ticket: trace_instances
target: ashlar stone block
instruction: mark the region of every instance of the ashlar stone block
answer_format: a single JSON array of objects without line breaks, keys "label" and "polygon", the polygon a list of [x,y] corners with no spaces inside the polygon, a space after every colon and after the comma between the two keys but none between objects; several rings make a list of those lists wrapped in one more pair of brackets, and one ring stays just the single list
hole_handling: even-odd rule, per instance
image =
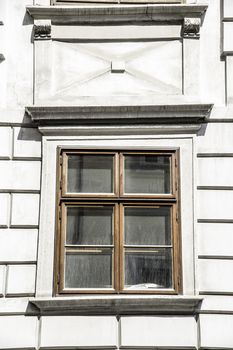
[{"label": "ashlar stone block", "polygon": [[201,347],[211,349],[211,348],[218,349],[229,349],[233,347],[233,331],[232,333],[233,325],[233,315],[219,315],[215,314],[213,315],[201,315],[200,318],[201,340]]},{"label": "ashlar stone block", "polygon": [[233,202],[233,195],[232,191],[224,190],[199,190],[198,192],[197,211],[198,219],[208,219],[213,220],[217,219],[222,220],[232,220]]},{"label": "ashlar stone block", "polygon": [[15,262],[21,261],[25,262],[28,261],[36,261],[37,247],[37,243],[38,231],[35,229],[0,229],[0,261],[5,262]]},{"label": "ashlar stone block", "polygon": [[8,225],[10,210],[10,194],[6,193],[0,193],[0,201],[1,205],[0,216],[0,227],[7,227]]},{"label": "ashlar stone block", "polygon": [[115,317],[108,316],[104,317],[100,316],[96,317],[89,316],[85,317],[81,316],[61,316],[59,317],[54,316],[42,317],[41,338],[41,347],[50,347],[89,346],[95,347],[100,346],[117,346],[117,321]]},{"label": "ashlar stone block", "polygon": [[198,266],[198,281],[199,291],[203,292],[232,293],[233,289],[233,281],[231,277],[233,268],[233,260],[215,259],[199,259]]},{"label": "ashlar stone block", "polygon": [[38,161],[6,161],[2,160],[0,163],[0,189],[21,190],[40,190],[40,177],[41,163]]},{"label": "ashlar stone block", "polygon": [[6,295],[33,295],[35,292],[35,286],[36,266],[34,265],[9,265],[8,268],[8,273],[7,284]]},{"label": "ashlar stone block", "polygon": [[232,153],[233,143],[232,135],[233,131],[233,124],[229,123],[209,123],[203,132],[200,136],[199,134],[196,140],[197,144],[197,153]]},{"label": "ashlar stone block", "polygon": [[145,347],[159,346],[170,347],[196,347],[197,337],[197,329],[194,317],[175,317],[170,316],[166,317],[152,316],[154,317],[123,317],[121,320],[121,324],[122,346],[132,347],[136,346]]},{"label": "ashlar stone block", "polygon": [[226,18],[230,17],[231,19],[233,16],[233,1],[231,0],[223,0],[224,6],[224,17]]},{"label": "ashlar stone block", "polygon": [[233,186],[233,179],[232,175],[233,163],[233,157],[213,157],[209,158],[198,158],[197,186]]},{"label": "ashlar stone block", "polygon": [[36,344],[37,324],[38,322],[37,317],[30,316],[28,317],[22,315],[18,316],[0,316],[0,328],[1,332],[0,341],[0,349],[12,349],[16,348],[19,349],[36,348]]},{"label": "ashlar stone block", "polygon": [[233,30],[233,21],[231,22],[224,22],[223,24],[224,32],[224,36],[223,49],[224,51],[228,51],[232,52],[233,50],[232,36]]},{"label": "ashlar stone block", "polygon": [[11,225],[12,227],[17,226],[15,227],[32,226],[38,226],[39,206],[39,195],[37,194],[20,194],[16,193],[18,194],[12,194],[12,206]]},{"label": "ashlar stone block", "polygon": [[12,134],[12,129],[9,127],[0,127],[0,157],[8,158],[8,160],[11,156]]},{"label": "ashlar stone block", "polygon": [[41,135],[38,131],[37,129],[31,128],[23,128],[15,127],[14,130],[13,157],[16,158],[40,158],[41,156]]},{"label": "ashlar stone block", "polygon": [[0,265],[0,296],[1,298],[4,294],[5,282],[5,273],[6,267],[4,265]]},{"label": "ashlar stone block", "polygon": [[196,229],[198,236],[198,255],[227,256],[233,256],[233,223],[198,223]]}]

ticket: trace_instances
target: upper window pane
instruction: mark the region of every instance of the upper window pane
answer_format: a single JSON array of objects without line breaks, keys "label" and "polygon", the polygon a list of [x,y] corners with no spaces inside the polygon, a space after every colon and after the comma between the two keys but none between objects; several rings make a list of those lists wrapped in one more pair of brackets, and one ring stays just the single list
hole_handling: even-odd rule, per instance
[{"label": "upper window pane", "polygon": [[114,155],[97,155],[81,154],[79,155],[68,155],[68,172],[67,191],[77,193],[113,193],[114,189],[113,181],[114,165]]},{"label": "upper window pane", "polygon": [[167,194],[171,193],[171,169],[171,157],[167,156],[151,155],[124,155],[124,193],[141,194]]},{"label": "upper window pane", "polygon": [[146,207],[142,208],[134,207],[126,207],[124,210],[125,213],[124,218],[124,227],[125,245],[171,245],[171,217],[170,213],[171,211],[170,207],[154,208],[150,208]]},{"label": "upper window pane", "polygon": [[107,245],[112,244],[113,228],[114,224],[113,215],[113,207],[107,207],[68,207],[67,209],[67,213],[66,244],[77,245]]}]

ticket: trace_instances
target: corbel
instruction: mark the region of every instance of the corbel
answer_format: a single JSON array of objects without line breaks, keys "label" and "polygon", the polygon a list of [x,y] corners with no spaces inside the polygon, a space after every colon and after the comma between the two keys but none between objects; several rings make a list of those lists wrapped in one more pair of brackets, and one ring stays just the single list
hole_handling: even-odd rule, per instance
[{"label": "corbel", "polygon": [[183,37],[186,38],[199,38],[200,36],[201,18],[195,17],[194,18],[190,17],[191,18],[184,18],[183,27]]},{"label": "corbel", "polygon": [[[0,63],[5,60],[5,58],[3,54],[1,52],[0,54]],[[3,25],[3,23],[4,22],[0,21],[0,25]]]},{"label": "corbel", "polygon": [[51,38],[51,21],[47,20],[43,20],[45,21],[36,21],[36,23],[34,25],[34,40],[50,40]]}]

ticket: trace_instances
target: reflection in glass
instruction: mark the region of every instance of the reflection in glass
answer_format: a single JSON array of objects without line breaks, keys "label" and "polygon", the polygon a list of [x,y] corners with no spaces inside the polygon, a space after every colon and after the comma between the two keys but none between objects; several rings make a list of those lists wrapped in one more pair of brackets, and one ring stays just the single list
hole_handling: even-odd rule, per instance
[{"label": "reflection in glass", "polygon": [[83,253],[85,252],[75,254],[73,253],[66,253],[65,272],[65,288],[112,288],[112,258],[111,249],[103,251],[103,250],[99,253]]},{"label": "reflection in glass", "polygon": [[125,213],[124,218],[124,229],[125,245],[171,245],[171,211],[170,207],[151,208],[127,207],[124,210]]},{"label": "reflection in glass", "polygon": [[135,193],[162,194],[171,193],[170,182],[170,157],[166,156],[150,155],[126,155],[124,165],[124,182],[125,180],[124,191],[126,193]]},{"label": "reflection in glass", "polygon": [[68,177],[67,190],[68,192],[85,193],[113,193],[113,161],[114,157],[111,155],[73,155],[68,157]]},{"label": "reflection in glass", "polygon": [[158,249],[155,251],[148,252],[148,249],[145,253],[144,251],[134,252],[127,251],[125,254],[125,287],[131,289],[145,289],[168,288],[172,288],[172,262],[171,251],[168,247],[168,249]]},{"label": "reflection in glass", "polygon": [[113,228],[113,207],[67,207],[67,225],[66,242],[67,244],[94,245],[103,245],[112,244]]}]

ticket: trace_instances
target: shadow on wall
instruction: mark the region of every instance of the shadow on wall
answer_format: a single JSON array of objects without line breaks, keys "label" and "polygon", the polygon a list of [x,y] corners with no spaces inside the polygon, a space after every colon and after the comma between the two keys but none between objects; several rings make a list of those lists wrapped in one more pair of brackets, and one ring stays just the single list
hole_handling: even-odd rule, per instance
[{"label": "shadow on wall", "polygon": [[26,115],[25,115],[23,120],[23,124],[20,129],[17,138],[19,140],[30,141],[41,142],[42,136],[39,132],[37,128],[32,125],[30,118]]},{"label": "shadow on wall", "polygon": [[[33,26],[34,22],[33,18],[26,12],[24,16],[22,24],[23,26],[28,25],[29,25]],[[31,37],[30,42],[33,43],[34,41],[34,29],[32,29]]]},{"label": "shadow on wall", "polygon": [[197,133],[197,136],[204,136],[206,132],[207,124],[206,122],[206,124],[202,124],[201,128],[200,129]]}]

